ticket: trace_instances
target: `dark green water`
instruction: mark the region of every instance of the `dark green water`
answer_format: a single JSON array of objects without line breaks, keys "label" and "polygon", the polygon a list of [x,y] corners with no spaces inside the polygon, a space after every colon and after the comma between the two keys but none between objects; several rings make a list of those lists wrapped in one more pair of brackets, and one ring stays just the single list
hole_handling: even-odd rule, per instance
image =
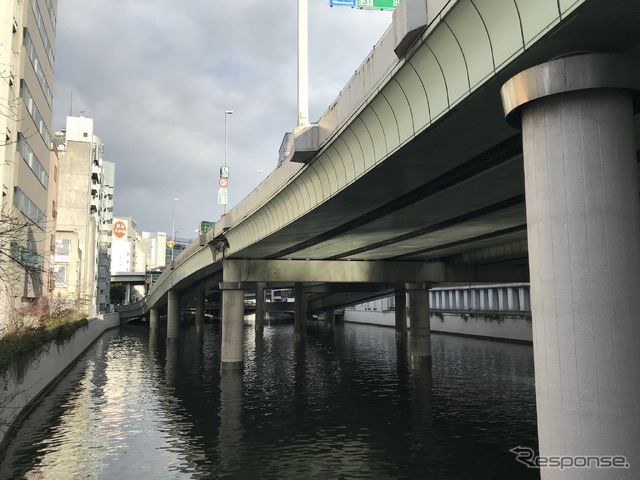
[{"label": "dark green water", "polygon": [[318,479],[378,478],[483,479],[539,478],[539,472],[523,467],[508,450],[519,445],[537,449],[532,347],[528,346],[441,335],[432,336],[433,364],[431,370],[411,370],[407,345],[396,344],[394,329],[348,324],[329,330],[322,323],[309,327],[306,343],[295,345],[292,325],[266,326],[260,338],[248,326],[245,332],[245,369],[241,375],[220,375],[220,326],[207,326],[202,334],[192,328],[184,329],[177,345],[167,348],[163,329],[151,334],[145,327],[127,327],[105,334],[29,417],[15,437],[0,466],[0,478],[55,479],[309,478]]}]

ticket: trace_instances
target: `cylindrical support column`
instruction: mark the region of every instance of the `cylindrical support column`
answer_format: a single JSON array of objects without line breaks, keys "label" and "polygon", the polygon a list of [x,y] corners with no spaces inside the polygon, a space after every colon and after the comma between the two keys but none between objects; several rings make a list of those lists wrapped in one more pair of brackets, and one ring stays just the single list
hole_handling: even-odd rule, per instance
[{"label": "cylindrical support column", "polygon": [[399,289],[395,291],[395,328],[396,338],[407,337],[407,314],[406,291],[403,289]]},{"label": "cylindrical support column", "polygon": [[159,319],[159,313],[157,309],[158,308],[152,307],[149,311],[149,324],[150,328],[156,328],[158,327]]},{"label": "cylindrical support column", "polygon": [[430,314],[429,307],[429,293],[427,284],[407,284],[407,288],[409,295],[410,317],[411,328],[410,329],[410,338],[411,360],[412,367],[417,367],[431,364]]},{"label": "cylindrical support column", "polygon": [[180,304],[180,292],[174,289],[168,291],[167,320],[167,339],[177,339],[179,330],[179,323],[181,307]]},{"label": "cylindrical support column", "polygon": [[462,292],[459,290],[455,290],[455,297],[454,308],[455,310],[459,310],[463,308],[462,296]]},{"label": "cylindrical support column", "polygon": [[294,325],[294,339],[297,341],[303,340],[305,336],[306,314],[306,302],[303,285],[297,282],[294,287],[295,302]]},{"label": "cylindrical support column", "polygon": [[205,320],[205,290],[197,290],[196,295],[196,316],[195,321],[197,330],[200,330],[204,328]]},{"label": "cylindrical support column", "polygon": [[245,288],[243,283],[226,282],[219,285],[222,292],[222,336],[221,359],[221,370],[238,370],[243,368],[243,347],[244,319],[244,300]]},{"label": "cylindrical support column", "polygon": [[541,469],[542,479],[637,478],[640,474],[640,297],[640,210],[632,95],[640,90],[640,61],[619,55],[581,55],[560,59],[534,67],[511,79],[502,89],[508,119],[522,121],[527,221],[539,447],[541,456],[624,456],[632,469],[608,468]]},{"label": "cylindrical support column", "polygon": [[325,312],[325,319],[326,323],[329,328],[334,328],[335,326],[335,311],[334,309],[330,309]]},{"label": "cylindrical support column", "polygon": [[520,310],[519,303],[518,288],[507,288],[507,309],[513,311]]},{"label": "cylindrical support column", "polygon": [[124,304],[127,305],[131,303],[131,283],[126,283],[125,286],[125,295]]},{"label": "cylindrical support column", "polygon": [[265,288],[266,284],[263,282],[257,282],[256,285],[255,296],[256,300],[255,311],[255,329],[257,330],[263,328],[264,322],[264,312],[265,292]]}]

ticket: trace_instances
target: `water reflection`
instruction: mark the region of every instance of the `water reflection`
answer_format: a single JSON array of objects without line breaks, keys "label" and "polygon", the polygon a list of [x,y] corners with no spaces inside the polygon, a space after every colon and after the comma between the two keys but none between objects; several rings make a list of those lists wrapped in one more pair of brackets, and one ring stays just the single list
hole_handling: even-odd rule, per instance
[{"label": "water reflection", "polygon": [[522,468],[507,450],[518,444],[536,448],[532,347],[433,335],[433,366],[412,367],[407,337],[396,338],[393,329],[339,324],[332,327],[316,321],[308,326],[305,341],[293,342],[293,325],[266,326],[254,331],[253,326],[245,328],[245,372],[220,372],[220,334],[218,326],[184,329],[177,341],[167,343],[164,329],[123,328],[121,332],[110,333],[97,343],[28,419],[0,468],[0,478],[241,478],[537,478],[537,472]]},{"label": "water reflection", "polygon": [[244,430],[242,424],[243,398],[243,378],[241,372],[235,371],[222,371],[220,382],[220,408],[219,412],[220,424],[218,439],[218,447],[221,471],[232,473],[234,472],[241,473],[241,449],[243,444]]}]

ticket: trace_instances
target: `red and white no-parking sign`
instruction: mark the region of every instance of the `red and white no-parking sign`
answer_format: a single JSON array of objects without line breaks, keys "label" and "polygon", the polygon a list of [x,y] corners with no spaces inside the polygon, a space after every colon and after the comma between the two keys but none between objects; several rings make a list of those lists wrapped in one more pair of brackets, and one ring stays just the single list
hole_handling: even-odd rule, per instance
[{"label": "red and white no-parking sign", "polygon": [[228,185],[228,179],[223,177],[221,177],[220,179],[219,177],[219,182],[218,182],[220,187],[222,188],[226,188]]}]

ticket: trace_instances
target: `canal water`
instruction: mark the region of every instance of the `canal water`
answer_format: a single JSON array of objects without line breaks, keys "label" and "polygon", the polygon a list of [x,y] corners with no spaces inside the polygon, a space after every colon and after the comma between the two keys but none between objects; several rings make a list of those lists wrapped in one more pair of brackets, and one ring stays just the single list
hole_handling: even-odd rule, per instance
[{"label": "canal water", "polygon": [[510,449],[519,446],[537,448],[532,346],[441,335],[432,335],[433,368],[412,370],[407,343],[396,343],[394,329],[352,324],[338,324],[333,330],[320,322],[308,328],[306,342],[295,344],[292,324],[266,326],[259,336],[246,324],[244,373],[234,375],[220,374],[220,325],[208,325],[200,333],[193,327],[183,329],[178,344],[166,346],[166,332],[133,325],[108,332],[95,343],[46,398],[32,412],[12,441],[0,466],[0,479],[207,479],[211,478],[248,479],[490,479],[539,478],[539,473],[517,462]]}]

